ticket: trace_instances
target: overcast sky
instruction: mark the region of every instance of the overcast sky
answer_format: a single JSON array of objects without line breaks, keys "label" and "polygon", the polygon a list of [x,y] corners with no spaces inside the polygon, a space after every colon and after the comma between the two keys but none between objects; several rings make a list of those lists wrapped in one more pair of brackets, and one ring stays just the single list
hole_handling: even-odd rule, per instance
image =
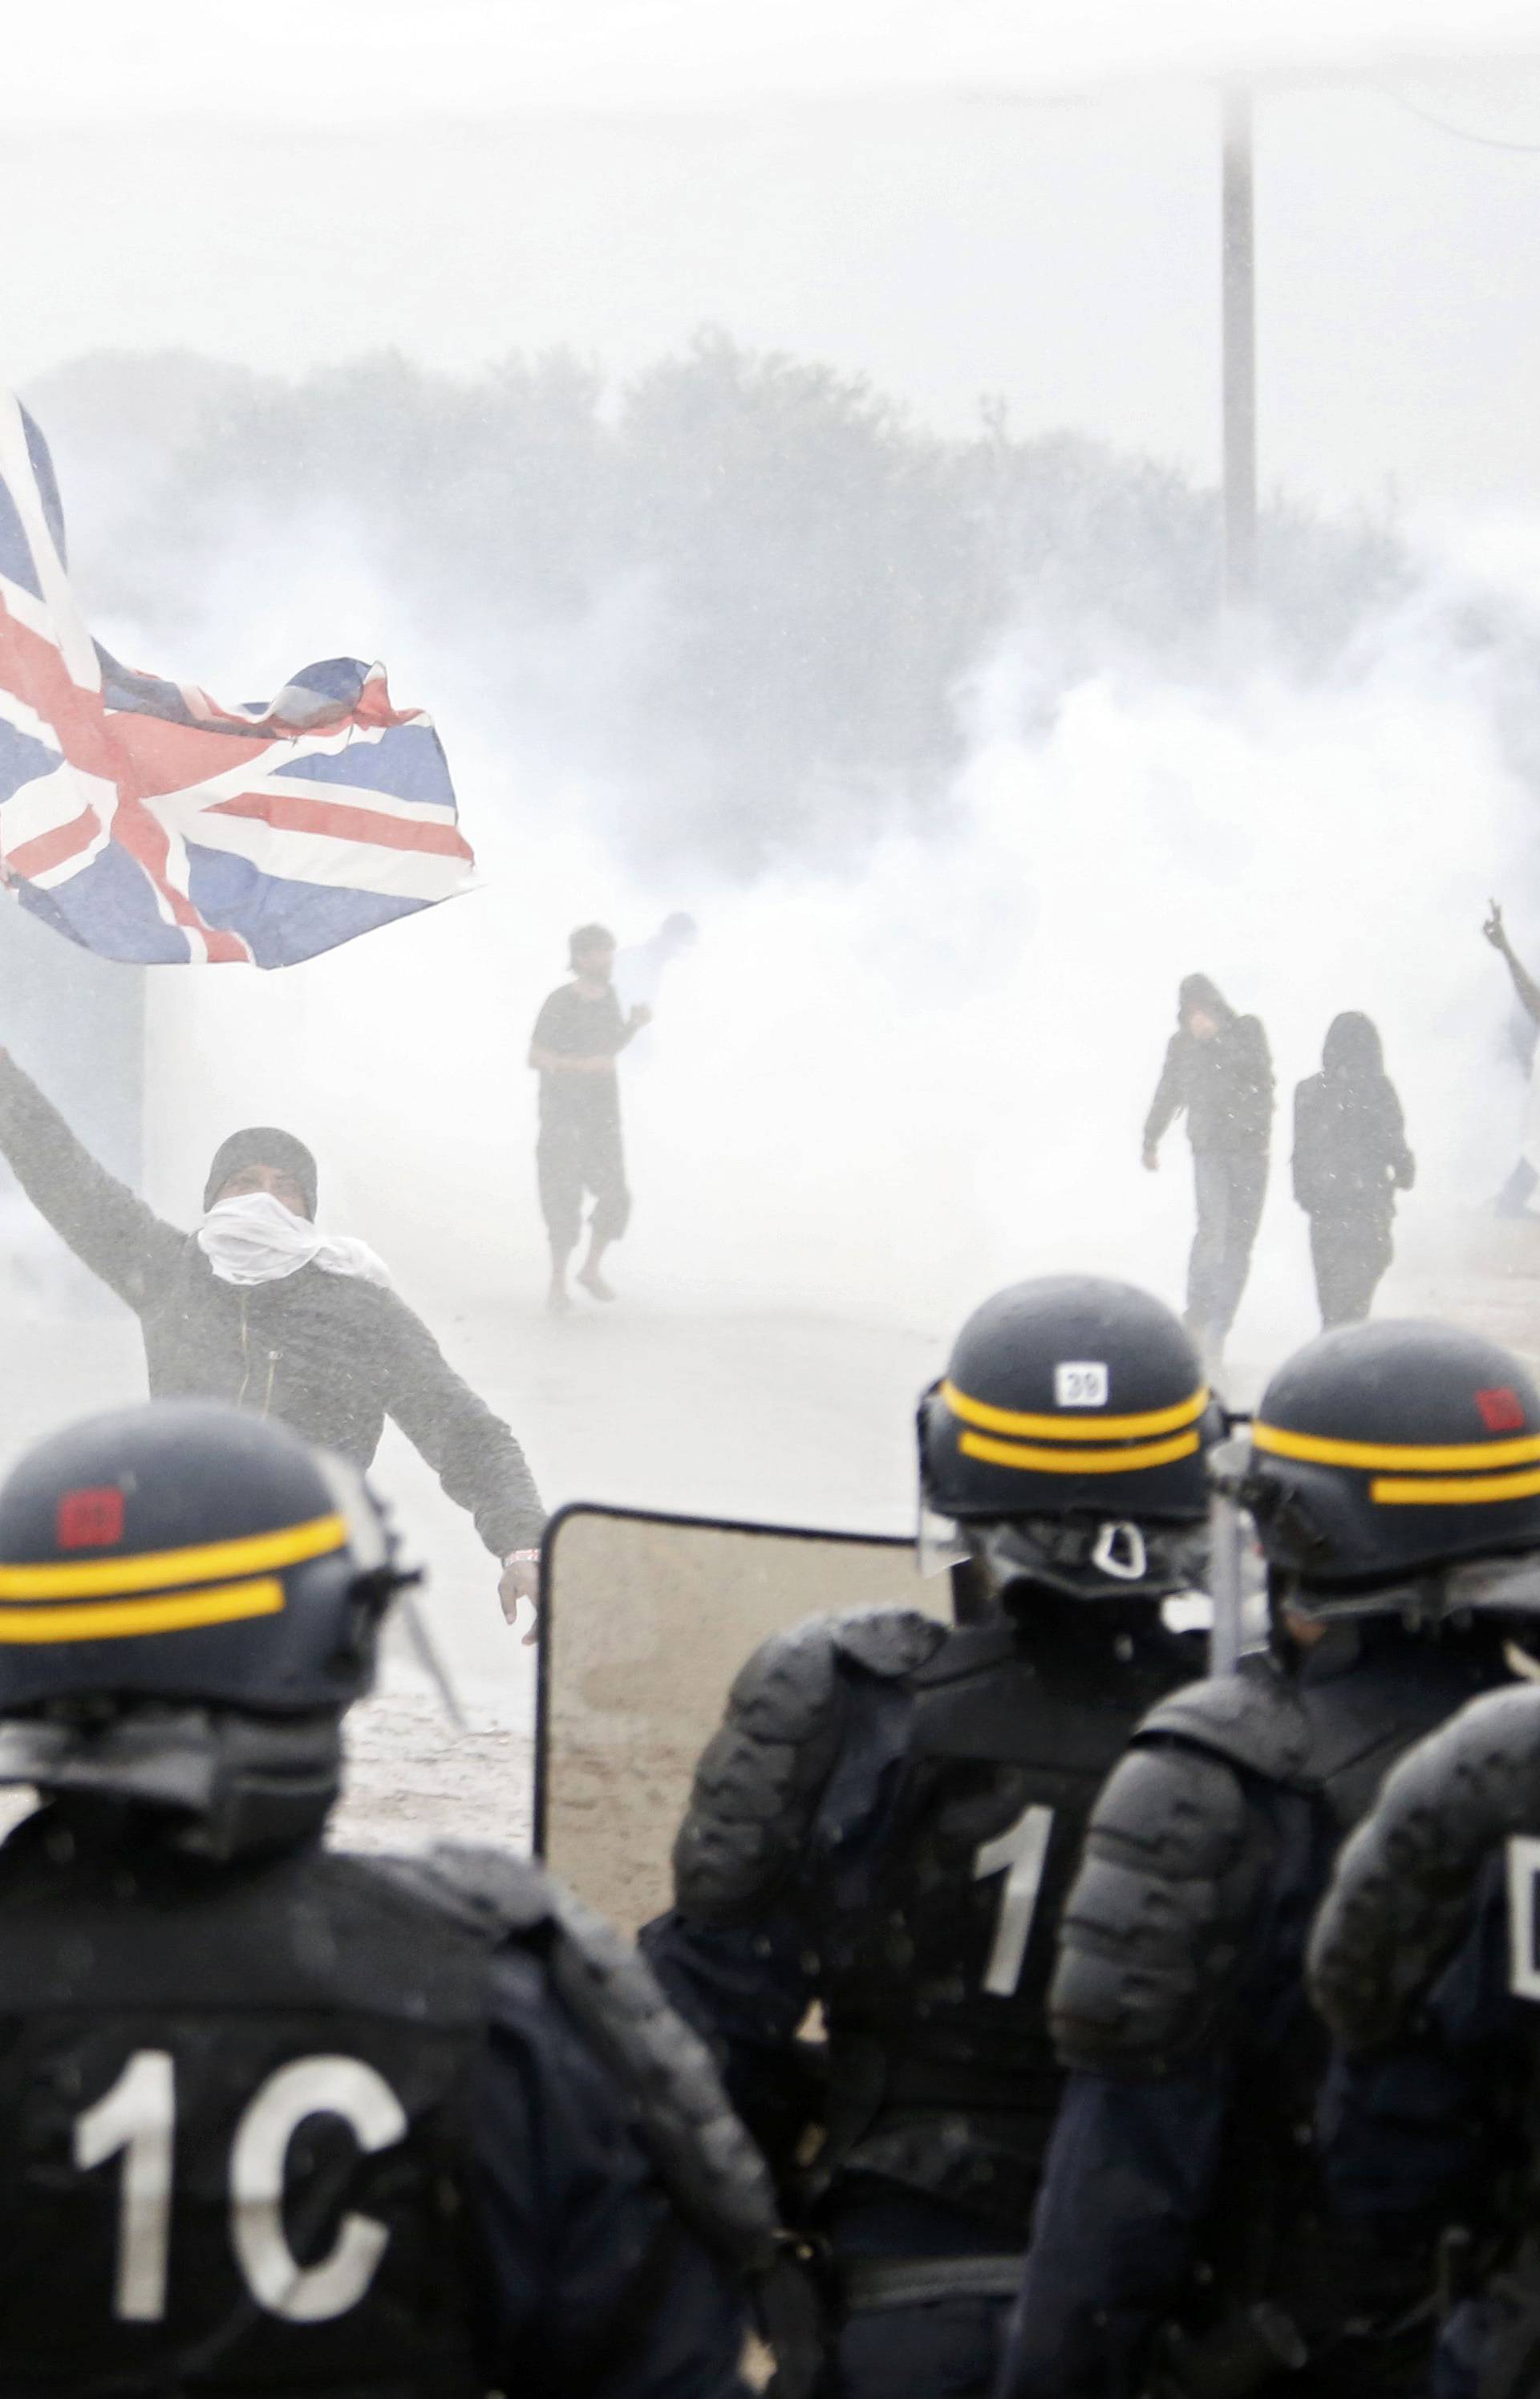
[{"label": "overcast sky", "polygon": [[[0,96],[0,188],[12,235],[1,272],[6,374],[24,384],[85,349],[185,347],[289,373],[385,345],[464,371],[511,348],[570,344],[621,373],[684,340],[701,321],[864,373],[939,427],[968,424],[980,393],[1004,395],[1019,430],[1071,427],[1212,473],[1217,460],[1217,71],[1249,61],[1262,77],[1258,120],[1263,479],[1310,497],[1483,512],[1540,506],[1540,4],[1295,0],[1289,10],[1176,0],[1133,11],[1111,0],[958,1],[776,0],[753,12],[702,0],[369,0],[219,8],[155,1],[137,13],[66,5],[21,36]],[[1479,69],[1437,55],[1479,40],[1489,55]],[[1428,113],[1484,140],[1461,140],[1425,121]]]}]

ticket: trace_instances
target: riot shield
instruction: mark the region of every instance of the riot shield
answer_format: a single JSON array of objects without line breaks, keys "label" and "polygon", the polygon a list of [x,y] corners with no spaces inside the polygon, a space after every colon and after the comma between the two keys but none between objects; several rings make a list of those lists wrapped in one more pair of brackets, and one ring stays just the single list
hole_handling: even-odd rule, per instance
[{"label": "riot shield", "polygon": [[730,1684],[750,1651],[768,1635],[822,1613],[896,1606],[949,1613],[948,1581],[919,1577],[912,1544],[904,1540],[682,1517],[580,1504],[561,1510],[547,1527],[542,1559],[542,1624],[536,1728],[535,1848],[561,1879],[628,1932],[669,1904],[669,1855],[698,1755],[721,1719]]}]

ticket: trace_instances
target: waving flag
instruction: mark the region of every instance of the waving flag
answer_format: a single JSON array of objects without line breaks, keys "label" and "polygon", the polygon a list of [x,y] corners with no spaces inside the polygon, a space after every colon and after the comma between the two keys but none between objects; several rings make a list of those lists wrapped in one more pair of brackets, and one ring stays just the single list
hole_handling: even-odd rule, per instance
[{"label": "waving flag", "polygon": [[294,963],[468,888],[475,861],[460,832],[446,759],[428,717],[392,707],[383,669],[343,657],[306,668],[270,703],[226,709],[199,689],[126,670],[90,639],[67,580],[61,508],[46,442],[14,397],[0,394],[0,875],[13,898],[97,955],[137,963],[244,962],[270,968]]}]

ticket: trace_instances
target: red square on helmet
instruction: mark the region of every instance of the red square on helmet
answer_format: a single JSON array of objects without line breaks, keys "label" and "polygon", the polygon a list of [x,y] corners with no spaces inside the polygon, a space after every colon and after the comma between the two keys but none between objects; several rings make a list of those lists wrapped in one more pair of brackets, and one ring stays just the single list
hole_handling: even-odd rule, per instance
[{"label": "red square on helmet", "polygon": [[58,1544],[63,1550],[110,1546],[122,1540],[124,1526],[124,1495],[121,1487],[115,1485],[75,1490],[63,1494],[58,1503],[56,1525]]},{"label": "red square on helmet", "polygon": [[1496,1387],[1479,1390],[1475,1394],[1475,1402],[1486,1430],[1493,1432],[1524,1430],[1525,1427],[1524,1408],[1517,1393],[1509,1387]]}]

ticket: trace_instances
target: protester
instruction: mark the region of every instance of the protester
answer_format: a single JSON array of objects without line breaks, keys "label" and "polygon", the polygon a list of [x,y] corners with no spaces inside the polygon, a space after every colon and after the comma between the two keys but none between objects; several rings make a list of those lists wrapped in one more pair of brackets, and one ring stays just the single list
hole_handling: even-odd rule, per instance
[{"label": "protester", "polygon": [[1540,986],[1518,959],[1506,934],[1500,907],[1495,901],[1490,902],[1490,915],[1482,927],[1483,935],[1505,960],[1518,997],[1532,1028],[1529,1095],[1520,1156],[1497,1200],[1496,1213],[1506,1216],[1522,1216],[1532,1213],[1527,1203],[1540,1183],[1540,1047],[1533,1044],[1533,1028],[1540,1027]]},{"label": "protester", "polygon": [[1265,1033],[1256,1015],[1237,1016],[1208,976],[1192,973],[1180,985],[1177,1032],[1170,1037],[1159,1083],[1144,1127],[1142,1163],[1148,1172],[1157,1169],[1159,1142],[1178,1112],[1185,1111],[1194,1160],[1197,1221],[1189,1261],[1186,1321],[1211,1373],[1219,1369],[1228,1334],[1244,1291],[1266,1189],[1274,1081]]},{"label": "protester", "polygon": [[278,1418],[363,1470],[371,1461],[388,1415],[437,1472],[447,1496],[472,1513],[480,1537],[503,1565],[499,1593],[508,1618],[536,1592],[543,1509],[522,1450],[511,1431],[450,1367],[428,1329],[392,1290],[385,1265],[362,1243],[317,1229],[317,1164],[303,1142],[277,1127],[245,1128],[221,1145],[209,1170],[199,1225],[189,1234],[166,1222],[89,1155],[46,1097],[7,1054],[0,1050],[0,1150],[35,1207],[83,1262],[140,1317],[151,1396],[212,1398]]},{"label": "protester", "polygon": [[1416,1167],[1404,1137],[1402,1112],[1397,1091],[1385,1072],[1380,1034],[1371,1019],[1358,1011],[1346,1011],[1334,1018],[1324,1041],[1321,1072],[1299,1083],[1294,1096],[1293,1195],[1309,1218],[1311,1251],[1323,1331],[1368,1317],[1375,1290],[1391,1263],[1395,1191],[1412,1189]]},{"label": "protester", "polygon": [[605,1251],[625,1233],[630,1211],[623,1155],[616,1057],[651,1019],[651,1010],[638,1004],[623,1018],[614,982],[616,943],[607,928],[594,923],[577,928],[569,938],[569,957],[574,978],[548,996],[534,1027],[528,1064],[539,1073],[539,1131],[536,1158],[540,1201],[550,1244],[551,1270],[547,1307],[558,1315],[571,1308],[567,1267],[581,1233],[584,1198],[592,1195],[588,1253],[574,1279],[596,1301],[610,1302],[616,1296],[601,1272]]}]

